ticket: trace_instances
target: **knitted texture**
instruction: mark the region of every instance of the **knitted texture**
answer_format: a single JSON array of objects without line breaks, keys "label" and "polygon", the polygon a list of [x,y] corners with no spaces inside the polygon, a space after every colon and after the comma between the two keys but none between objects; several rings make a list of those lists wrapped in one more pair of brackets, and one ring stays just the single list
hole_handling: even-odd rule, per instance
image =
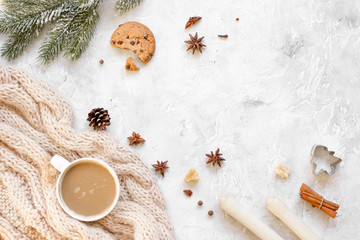
[{"label": "knitted texture", "polygon": [[[167,216],[165,203],[155,179],[149,168],[135,153],[119,145],[106,133],[93,131],[78,133],[71,128],[72,114],[70,105],[43,82],[30,77],[15,69],[7,67],[0,67],[0,239],[121,239],[173,239],[173,230]],[[100,159],[108,163],[117,173],[121,187],[120,198],[116,206],[109,215],[95,222],[86,223],[75,220],[66,214],[61,208],[56,197],[56,180],[59,173],[49,164],[51,157],[55,154],[59,154],[71,161],[83,157],[92,157]]]}]

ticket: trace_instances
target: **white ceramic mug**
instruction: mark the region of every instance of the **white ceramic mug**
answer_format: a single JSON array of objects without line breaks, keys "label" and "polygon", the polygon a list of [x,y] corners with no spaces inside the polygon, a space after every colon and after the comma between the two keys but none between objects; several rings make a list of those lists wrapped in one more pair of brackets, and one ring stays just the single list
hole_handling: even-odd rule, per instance
[{"label": "white ceramic mug", "polygon": [[[102,218],[109,214],[115,206],[119,198],[120,194],[120,186],[118,178],[115,172],[108,164],[103,161],[92,158],[84,158],[78,159],[72,162],[68,161],[59,155],[55,154],[52,158],[50,162],[52,166],[54,166],[57,170],[61,172],[56,185],[56,192],[58,200],[60,204],[64,211],[72,217],[78,220],[83,221],[94,221]],[[116,188],[116,192],[114,200],[108,208],[103,212],[99,214],[95,215],[87,216],[81,215],[70,209],[65,203],[62,197],[61,189],[61,185],[64,178],[66,172],[72,167],[84,161],[89,162],[94,162],[102,166],[107,169],[114,179]]]}]

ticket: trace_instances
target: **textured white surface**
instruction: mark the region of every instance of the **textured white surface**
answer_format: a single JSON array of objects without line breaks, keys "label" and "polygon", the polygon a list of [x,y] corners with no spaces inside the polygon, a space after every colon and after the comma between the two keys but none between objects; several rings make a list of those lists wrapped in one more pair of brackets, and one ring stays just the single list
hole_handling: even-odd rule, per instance
[{"label": "textured white surface", "polygon": [[[265,196],[279,197],[323,239],[360,239],[360,211],[358,201],[360,197],[360,168],[359,164],[360,144],[360,56],[360,2],[356,0],[325,1],[288,0],[176,1],[144,0],[143,4],[122,17],[116,16],[112,9],[114,1],[107,0],[99,8],[101,19],[90,47],[76,63],[60,58],[47,67],[36,62],[37,50],[42,41],[37,41],[16,61],[8,62],[1,58],[0,64],[15,66],[46,81],[72,104],[75,116],[74,127],[80,131],[89,130],[86,120],[87,114],[93,107],[103,107],[109,110],[113,122],[107,131],[122,144],[128,144],[127,138],[133,130],[139,132],[147,140],[145,144],[133,148],[149,165],[157,160],[170,162],[165,177],[157,176],[168,205],[169,213],[178,239],[257,239],[254,235],[221,211],[216,200],[217,195],[230,194],[286,239],[298,238],[265,208]],[[154,58],[146,65],[135,59],[142,70],[132,73],[124,72],[125,59],[132,53],[109,46],[109,39],[116,26],[129,20],[142,22],[152,30],[158,43]],[[343,159],[333,176],[313,176],[309,157],[310,149],[314,143],[325,145]],[[332,219],[299,198],[299,189],[303,181],[328,199],[341,204],[338,217]],[[184,41],[197,30],[207,46],[202,55],[187,53]],[[227,161],[221,169],[205,165],[205,154],[219,147]],[[188,170],[193,167],[199,172],[200,180],[196,185],[188,186],[183,179]],[[291,176],[285,180],[275,177],[274,169],[279,162],[290,168]],[[195,15],[203,16],[202,21],[185,31],[184,26],[188,18]],[[194,193],[190,199],[182,193],[184,188],[191,188]],[[229,39],[218,39],[217,34],[229,34]],[[199,199],[205,201],[202,207],[196,206]],[[214,215],[210,218],[206,212],[214,209]],[[102,66],[98,63],[101,58],[106,62]],[[0,42],[6,41],[2,34]]]}]

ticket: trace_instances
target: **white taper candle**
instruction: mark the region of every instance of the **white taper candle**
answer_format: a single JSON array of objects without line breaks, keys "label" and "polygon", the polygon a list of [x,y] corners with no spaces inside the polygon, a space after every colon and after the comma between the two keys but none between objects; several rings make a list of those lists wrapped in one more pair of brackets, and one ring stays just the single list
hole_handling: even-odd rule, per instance
[{"label": "white taper candle", "polygon": [[218,197],[220,203],[220,207],[227,213],[234,218],[251,231],[257,236],[261,239],[266,240],[284,240],[278,234],[269,227],[255,217],[242,206],[231,197]]},{"label": "white taper candle", "polygon": [[300,239],[305,240],[319,240],[320,238],[299,219],[282,201],[277,198],[267,198],[266,201],[268,210],[271,212],[289,227]]}]

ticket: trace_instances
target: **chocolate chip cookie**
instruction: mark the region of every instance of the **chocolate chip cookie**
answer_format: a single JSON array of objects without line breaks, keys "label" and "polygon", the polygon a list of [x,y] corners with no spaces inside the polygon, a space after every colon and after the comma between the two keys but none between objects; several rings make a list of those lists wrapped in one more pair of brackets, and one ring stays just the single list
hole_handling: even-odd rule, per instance
[{"label": "chocolate chip cookie", "polygon": [[155,51],[155,39],[153,33],[144,25],[140,23],[136,22],[127,22],[122,24],[116,29],[112,35],[110,42],[111,45],[122,49],[129,49],[134,53],[145,63],[149,62],[153,55]]},{"label": "chocolate chip cookie", "polygon": [[126,61],[125,68],[128,71],[136,71],[140,69],[137,67],[135,62],[133,58],[132,57],[128,57]]}]

